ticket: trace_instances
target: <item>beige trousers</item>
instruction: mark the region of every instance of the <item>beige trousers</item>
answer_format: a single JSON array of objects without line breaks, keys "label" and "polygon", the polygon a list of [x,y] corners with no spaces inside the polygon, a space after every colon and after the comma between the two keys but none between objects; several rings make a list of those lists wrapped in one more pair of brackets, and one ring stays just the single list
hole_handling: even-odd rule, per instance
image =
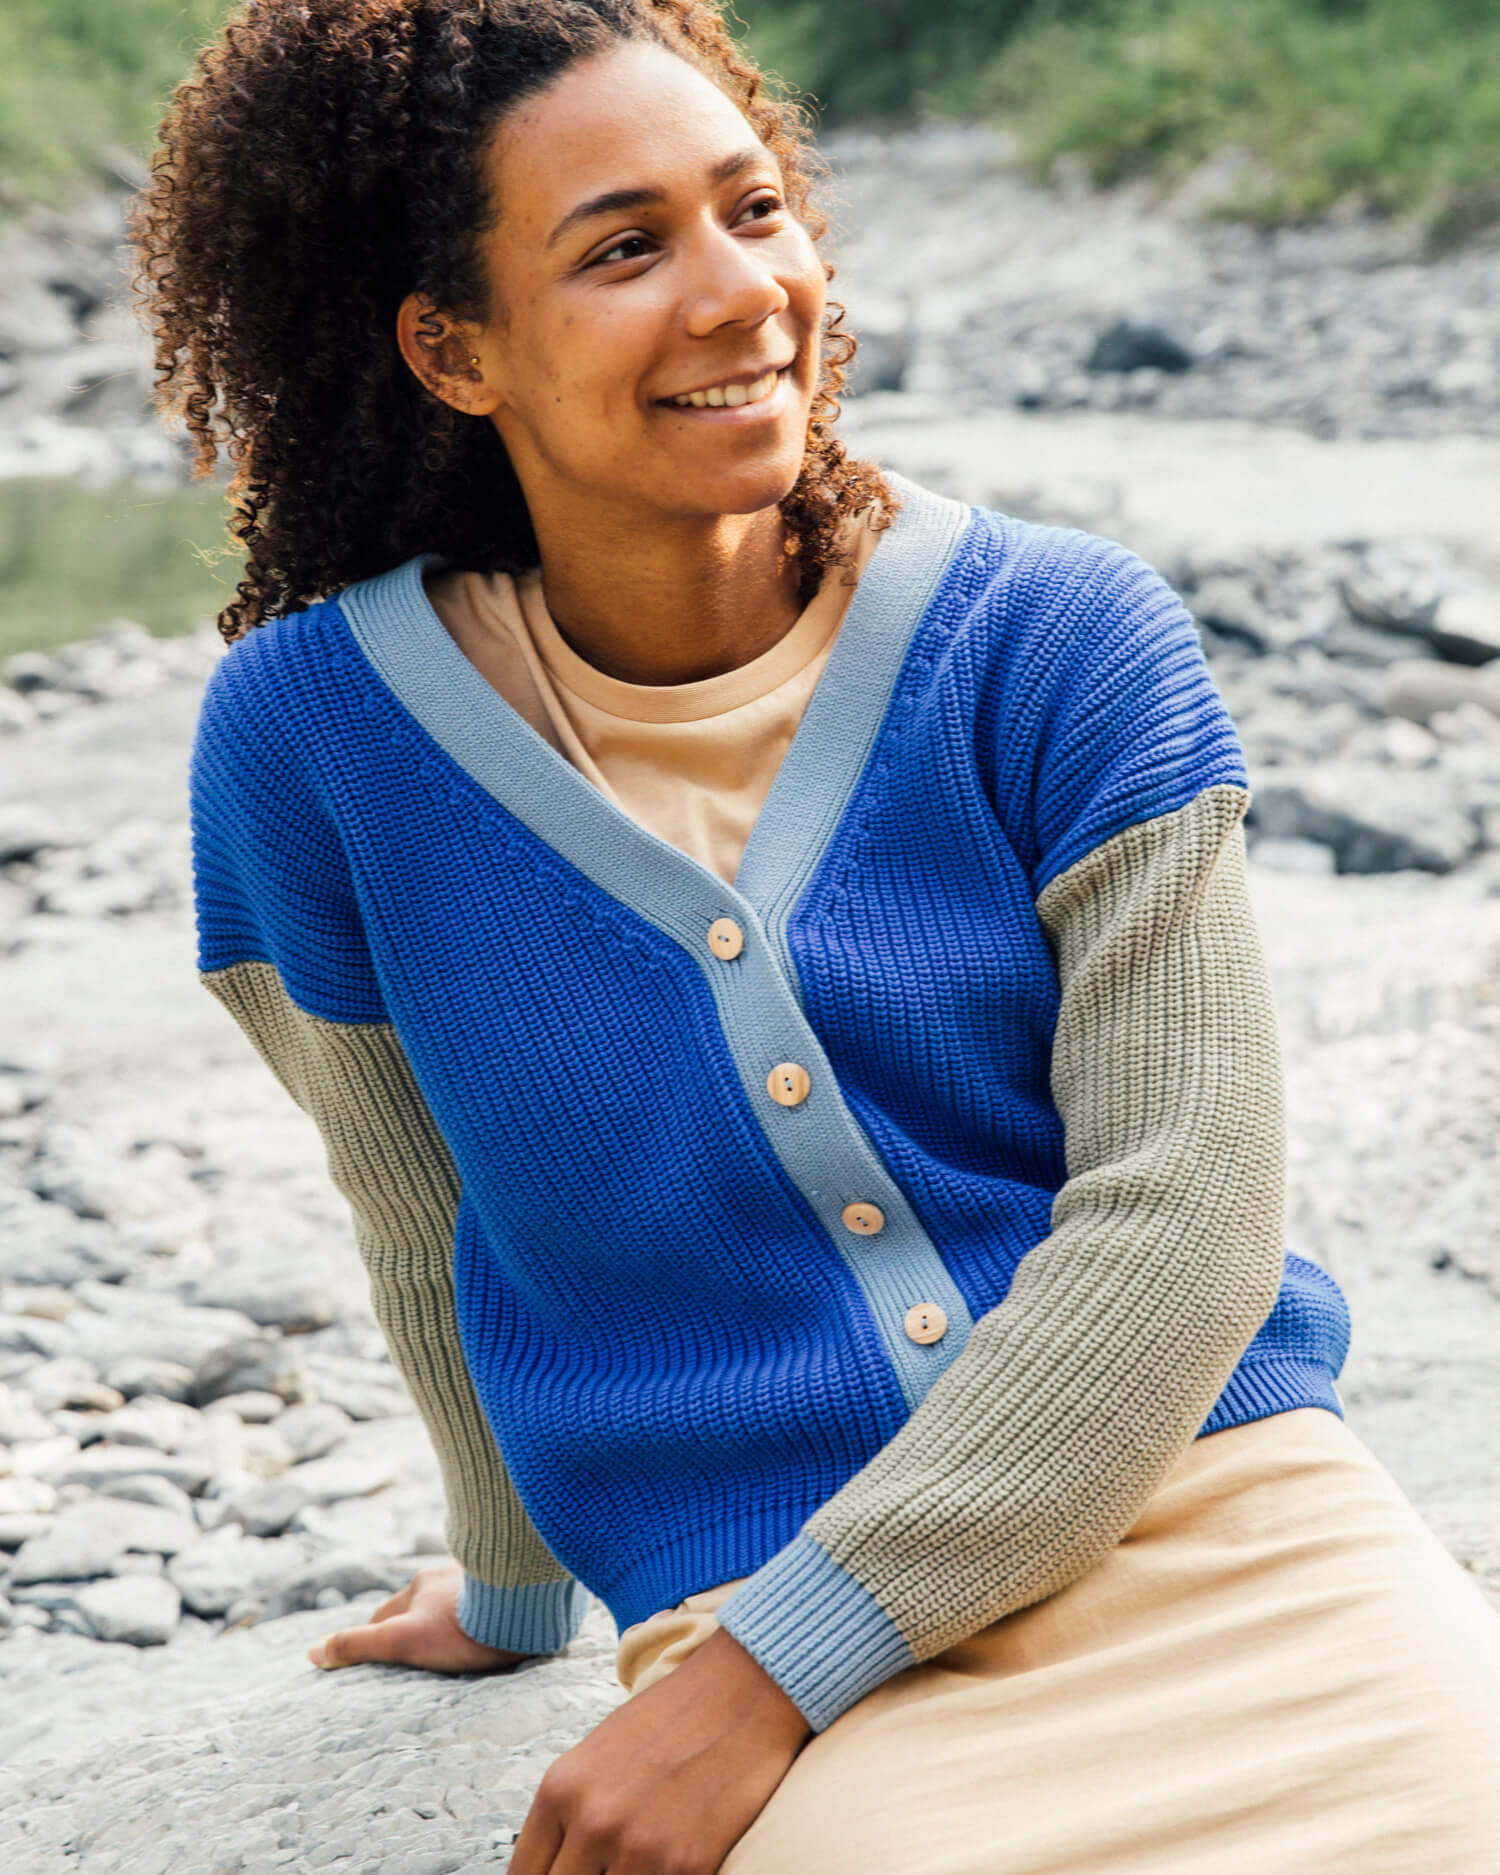
[{"label": "beige trousers", "polygon": [[[1334,1415],[1307,1408],[1199,1440],[1179,1463],[1123,1543],[1076,1584],[887,1681],[806,1746],[760,1816],[724,1862],[721,1875],[1496,1875],[1500,1870],[1500,1618],[1363,1445]],[[624,1631],[617,1656],[621,1682],[633,1693],[670,1671],[714,1630],[714,1611],[737,1585],[722,1584]]]}]

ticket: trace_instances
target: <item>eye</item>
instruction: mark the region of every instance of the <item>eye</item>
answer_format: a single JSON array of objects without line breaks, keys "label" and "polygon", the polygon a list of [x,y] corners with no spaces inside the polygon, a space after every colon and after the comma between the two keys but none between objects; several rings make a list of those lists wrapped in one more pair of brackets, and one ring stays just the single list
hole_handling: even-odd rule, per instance
[{"label": "eye", "polygon": [[638,258],[650,250],[649,238],[642,233],[633,232],[620,237],[617,241],[594,257],[587,265],[594,266]]},{"label": "eye", "polygon": [[736,225],[748,220],[765,220],[779,212],[784,207],[781,198],[773,192],[768,191],[751,199],[746,205],[739,218]]}]

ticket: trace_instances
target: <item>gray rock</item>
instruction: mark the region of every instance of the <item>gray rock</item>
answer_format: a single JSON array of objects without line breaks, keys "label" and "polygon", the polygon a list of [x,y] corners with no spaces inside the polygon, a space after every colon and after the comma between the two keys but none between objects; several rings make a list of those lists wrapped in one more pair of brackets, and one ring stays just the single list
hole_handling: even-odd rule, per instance
[{"label": "gray rock", "polygon": [[78,1591],[73,1604],[99,1640],[125,1643],[139,1647],[163,1645],[172,1639],[180,1615],[180,1597],[174,1585],[163,1578],[134,1576],[97,1581]]},{"label": "gray rock", "polygon": [[[162,883],[149,874],[134,871],[66,879],[44,885],[37,895],[37,909],[46,913],[85,919],[124,916],[146,910],[162,900]],[[80,1215],[113,1217],[118,1213],[89,1210]],[[65,1188],[70,1191],[98,1191],[98,1186],[82,1187],[76,1185]],[[98,1203],[97,1197],[91,1195],[87,1202]]]},{"label": "gray rock", "polygon": [[0,1478],[0,1515],[46,1513],[55,1510],[58,1501],[56,1489],[42,1479],[28,1477]]},{"label": "gray rock", "polygon": [[384,1488],[400,1474],[402,1462],[398,1454],[371,1454],[321,1459],[299,1464],[268,1482],[260,1482],[233,1495],[225,1509],[225,1520],[239,1523],[252,1535],[268,1537],[280,1534],[304,1512],[367,1496]]},{"label": "gray rock", "polygon": [[0,1550],[9,1551],[17,1550],[28,1542],[45,1535],[52,1525],[53,1518],[50,1514],[30,1513],[0,1513]]},{"label": "gray rock", "polygon": [[[214,1403],[214,1410],[226,1410],[231,1412],[246,1425],[265,1425],[287,1414],[306,1409],[289,1408],[278,1394],[262,1391],[249,1391],[238,1394],[220,1396]],[[299,1452],[297,1456],[309,1456]]]},{"label": "gray rock", "polygon": [[89,1306],[71,1316],[68,1324],[77,1351],[103,1369],[124,1356],[167,1361],[196,1371],[207,1358],[254,1333],[254,1324],[236,1311],[193,1308],[145,1291],[96,1283],[80,1283],[74,1291]]},{"label": "gray rock", "polygon": [[78,1305],[70,1291],[59,1286],[41,1285],[13,1285],[0,1292],[0,1311],[11,1314],[32,1315],[58,1322],[65,1321]]},{"label": "gray rock", "polygon": [[0,1632],[7,1632],[12,1628],[14,1620],[14,1612],[11,1602],[4,1596],[0,1594]]},{"label": "gray rock", "polygon": [[0,1384],[0,1447],[45,1440],[52,1436],[52,1427],[27,1393],[13,1391],[10,1387]]},{"label": "gray rock", "polygon": [[1460,665],[1483,666],[1500,658],[1500,604],[1488,593],[1464,592],[1445,594],[1439,605],[1432,634],[1433,643],[1443,657]]},{"label": "gray rock", "polygon": [[197,1615],[207,1618],[225,1615],[244,1601],[262,1603],[279,1585],[295,1577],[307,1564],[307,1551],[294,1539],[263,1539],[243,1534],[238,1526],[227,1526],[202,1538],[197,1545],[173,1558],[167,1566],[168,1578],[179,1588],[184,1606]]},{"label": "gray rock", "polygon": [[305,1263],[273,1263],[239,1263],[190,1280],[179,1293],[193,1303],[237,1310],[259,1325],[299,1334],[322,1328],[336,1319],[339,1298],[332,1282],[314,1266],[310,1270]]},{"label": "gray rock", "polygon": [[0,1119],[12,1119],[45,1105],[52,1093],[52,1084],[47,1077],[4,1061],[0,1061]]},{"label": "gray rock", "polygon": [[49,1482],[62,1483],[51,1475],[59,1468],[68,1464],[79,1455],[79,1442],[67,1434],[49,1432],[49,1436],[15,1443],[9,1449],[12,1470],[19,1475],[45,1477]]},{"label": "gray rock", "polygon": [[297,1455],[273,1427],[262,1425],[244,1425],[236,1421],[238,1437],[238,1462],[247,1470],[262,1479],[271,1479],[281,1474],[294,1464]]},{"label": "gray rock", "polygon": [[1085,367],[1091,373],[1127,373],[1146,368],[1177,374],[1189,371],[1195,362],[1192,352],[1162,327],[1123,319],[1110,326],[1099,336],[1088,355]]},{"label": "gray rock", "polygon": [[318,1598],[330,1589],[336,1591],[344,1601],[375,1591],[393,1592],[411,1579],[411,1563],[392,1559],[372,1559],[359,1552],[345,1552],[326,1556],[307,1566],[273,1593],[267,1601],[263,1618],[267,1621],[320,1606]]},{"label": "gray rock", "polygon": [[53,817],[41,808],[25,803],[16,802],[0,806],[0,865],[34,859],[41,853],[77,844],[76,838],[70,837]]},{"label": "gray rock", "polygon": [[1390,666],[1386,673],[1381,700],[1388,714],[1427,726],[1436,714],[1474,703],[1500,718],[1500,672],[1421,661],[1402,661]]},{"label": "gray rock", "polygon": [[1415,584],[1397,574],[1367,567],[1359,571],[1351,570],[1338,577],[1337,588],[1351,617],[1364,624],[1392,633],[1430,640],[1443,594],[1433,590],[1431,580],[1419,578]]},{"label": "gray rock", "polygon": [[116,1558],[110,1566],[109,1574],[115,1576],[138,1575],[151,1575],[160,1576],[165,1574],[165,1561],[160,1555],[153,1552],[138,1552],[130,1551]]},{"label": "gray rock", "polygon": [[388,1365],[351,1356],[309,1353],[306,1367],[318,1400],[337,1405],[355,1421],[379,1420],[408,1415],[416,1410],[396,1371]]},{"label": "gray rock", "polygon": [[54,1581],[82,1580],[106,1574],[119,1557],[132,1550],[171,1556],[196,1544],[201,1536],[195,1522],[156,1507],[121,1500],[97,1498],[60,1511],[46,1534],[23,1545],[15,1559],[10,1580],[17,1585]]},{"label": "gray rock", "polygon": [[107,1479],[95,1487],[96,1496],[113,1498],[152,1506],[171,1513],[182,1519],[196,1523],[193,1500],[183,1489],[162,1477],[142,1474]]},{"label": "gray rock", "polygon": [[193,1384],[192,1368],[175,1363],[136,1356],[127,1356],[111,1362],[104,1369],[103,1378],[128,1400],[143,1394],[153,1395],[178,1402],[189,1401]]},{"label": "gray rock", "polygon": [[1473,818],[1462,806],[1450,781],[1438,771],[1421,770],[1398,773],[1386,768],[1331,763],[1319,768],[1297,771],[1268,770],[1256,789],[1252,813],[1259,837],[1314,841],[1335,851],[1339,873],[1377,873],[1413,869],[1445,874],[1477,852],[1481,840]]},{"label": "gray rock", "polygon": [[209,1350],[196,1365],[194,1376],[194,1398],[200,1406],[224,1397],[249,1391],[274,1393],[289,1403],[297,1403],[311,1396],[307,1365],[300,1350],[277,1337],[254,1332],[242,1334]]},{"label": "gray rock", "polygon": [[389,1485],[401,1475],[403,1462],[400,1452],[367,1450],[363,1453],[331,1456],[298,1464],[283,1475],[283,1480],[302,1491],[304,1504],[327,1505],[351,1498],[364,1497]]},{"label": "gray rock", "polygon": [[192,1406],[147,1395],[139,1397],[129,1405],[119,1404],[117,1410],[107,1412],[100,1426],[101,1437],[117,1444],[146,1447],[168,1453],[180,1450],[202,1432],[202,1415]]},{"label": "gray rock", "polygon": [[40,1473],[55,1485],[82,1484],[93,1490],[104,1490],[111,1482],[134,1477],[159,1477],[193,1496],[202,1490],[214,1474],[213,1462],[190,1453],[164,1454],[147,1447],[126,1447],[102,1443],[74,1456],[61,1456],[56,1463],[46,1466]]},{"label": "gray rock", "polygon": [[325,1400],[289,1407],[275,1420],[273,1429],[283,1438],[297,1460],[308,1460],[322,1457],[340,1443],[350,1431],[354,1421],[341,1408]]},{"label": "gray rock", "polygon": [[308,1502],[304,1492],[285,1475],[269,1482],[259,1482],[239,1492],[225,1503],[223,1520],[239,1524],[249,1535],[264,1538],[279,1536]]},{"label": "gray rock", "polygon": [[63,1408],[107,1414],[124,1404],[124,1395],[100,1381],[93,1364],[74,1356],[65,1356],[44,1363],[28,1371],[23,1384],[38,1409],[45,1413],[55,1413]]},{"label": "gray rock", "polygon": [[67,1325],[32,1316],[0,1315],[0,1353],[31,1353],[50,1361],[71,1352],[75,1344],[71,1330]]},{"label": "gray rock", "polygon": [[114,1234],[102,1223],[82,1220],[64,1206],[45,1202],[30,1191],[0,1183],[0,1278],[15,1283],[70,1286],[88,1278],[116,1281],[130,1271],[130,1260]]},{"label": "gray rock", "polygon": [[[26,1177],[27,1186],[40,1197],[67,1207],[79,1217],[118,1223],[156,1219],[183,1211],[202,1213],[203,1198],[190,1179],[190,1168],[180,1151],[165,1142],[156,1142],[144,1150],[122,1158],[105,1154],[82,1128],[57,1123],[46,1128]],[[53,904],[49,909],[66,912],[71,908]],[[73,909],[73,915],[91,915]]]},{"label": "gray rock", "polygon": [[74,1581],[61,1581],[21,1585],[12,1584],[9,1591],[11,1599],[15,1605],[45,1609],[49,1614],[73,1607],[80,1584]]}]

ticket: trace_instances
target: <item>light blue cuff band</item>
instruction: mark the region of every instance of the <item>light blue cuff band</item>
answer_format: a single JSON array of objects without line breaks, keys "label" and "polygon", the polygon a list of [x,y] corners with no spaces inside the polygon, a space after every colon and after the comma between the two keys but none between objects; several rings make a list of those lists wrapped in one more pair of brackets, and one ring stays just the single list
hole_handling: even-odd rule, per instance
[{"label": "light blue cuff band", "polygon": [[790,1697],[816,1732],[824,1730],[863,1696],[916,1660],[910,1646],[871,1594],[808,1536],[802,1533],[758,1570],[716,1613],[718,1623],[748,1650]]},{"label": "light blue cuff band", "polygon": [[581,1626],[589,1605],[589,1593],[572,1577],[546,1584],[504,1588],[487,1584],[465,1573],[457,1608],[457,1621],[466,1635],[483,1645],[530,1655],[554,1654],[567,1645]]}]

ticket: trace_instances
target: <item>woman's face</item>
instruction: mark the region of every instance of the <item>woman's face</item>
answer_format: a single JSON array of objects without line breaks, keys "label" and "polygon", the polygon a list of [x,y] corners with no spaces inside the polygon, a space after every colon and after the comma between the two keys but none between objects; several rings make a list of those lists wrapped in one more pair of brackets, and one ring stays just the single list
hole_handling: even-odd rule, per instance
[{"label": "woman's face", "polygon": [[811,239],[785,203],[779,166],[732,101],[682,60],[654,44],[629,44],[580,62],[503,122],[491,147],[489,183],[501,214],[481,248],[493,315],[473,338],[475,388],[507,446],[534,515],[589,503],[666,517],[755,512],[782,499],[799,475],[820,359],[826,278]]}]

